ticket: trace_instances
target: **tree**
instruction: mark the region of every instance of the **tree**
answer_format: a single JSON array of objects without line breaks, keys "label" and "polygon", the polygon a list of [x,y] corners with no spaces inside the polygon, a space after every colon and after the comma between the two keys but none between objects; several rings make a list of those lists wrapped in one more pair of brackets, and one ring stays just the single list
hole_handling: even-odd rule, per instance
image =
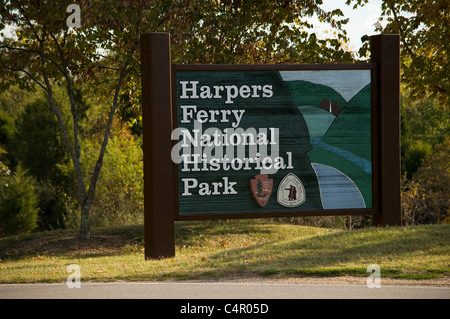
[{"label": "tree", "polygon": [[37,227],[37,222],[38,209],[37,207],[38,201],[34,186],[34,180],[26,175],[24,170],[19,167],[19,168],[13,176],[5,178],[0,175],[0,233],[4,233],[8,235],[13,235],[21,233],[26,233]]},{"label": "tree", "polygon": [[[448,56],[450,49],[450,42],[446,40],[450,37],[450,2],[446,0],[382,0],[382,14],[381,19],[387,23],[384,28],[381,23],[375,30],[385,33],[395,33],[400,35],[401,47],[401,80],[408,88],[410,97],[420,100],[426,98],[436,98],[442,106],[449,105],[450,99],[449,88],[450,90],[449,71],[450,67]],[[347,4],[354,2],[355,6],[364,5],[369,0],[347,0]],[[366,44],[361,52],[367,51],[369,37],[365,37]]]},{"label": "tree", "polygon": [[[141,30],[169,32],[171,36],[171,56],[174,63],[236,64],[289,63],[354,62],[352,53],[344,48],[348,40],[342,26],[349,20],[343,18],[343,13],[338,9],[326,13],[320,8],[321,0],[311,1],[252,0],[246,1],[232,0],[222,1],[199,0],[197,1],[157,1],[151,6],[142,9],[142,16],[146,16],[141,25]],[[133,130],[138,134],[142,131],[140,116],[140,71],[137,67],[129,75],[128,80],[124,84],[124,88],[119,109],[122,118],[129,123]],[[315,16],[331,28],[330,37],[325,39],[318,37],[314,31],[315,26],[307,22],[306,17]],[[133,16],[133,12],[123,10],[123,15]],[[111,12],[106,3],[102,11]],[[131,31],[126,36],[134,36]]]},{"label": "tree", "polygon": [[[63,143],[60,137],[57,121],[48,105],[47,99],[42,95],[37,97],[26,105],[24,111],[20,113],[16,121],[16,133],[8,150],[12,157],[19,163],[21,167],[27,170],[28,175],[32,176],[36,181],[35,185],[39,200],[39,215],[38,224],[41,229],[45,229],[64,228],[66,211],[63,201],[65,193],[72,189],[73,179],[71,172],[67,172],[65,168],[69,165],[69,159]],[[55,103],[57,103],[62,98],[58,98]],[[67,124],[68,120],[66,115],[65,121]]]},{"label": "tree", "polygon": [[403,181],[404,188],[402,191],[402,203],[403,221],[407,224],[420,224],[439,223],[450,217],[450,199],[448,195],[450,192],[450,163],[448,160],[448,150],[450,146],[450,139],[448,136],[441,144],[437,145],[435,151],[423,164],[412,177],[411,180]]},{"label": "tree", "polygon": [[[15,133],[15,129],[14,120],[5,112],[1,110],[0,111],[0,157],[2,152],[7,153],[6,151],[8,147],[12,142]],[[11,160],[10,158],[5,156],[3,160],[10,166],[11,164]]]},{"label": "tree", "polygon": [[[327,13],[320,8],[321,1],[307,1],[265,0],[255,1],[227,0],[225,1],[192,1],[180,12],[175,11],[174,14],[184,14],[187,18],[187,25],[176,23],[170,26],[170,33],[175,36],[174,41],[173,55],[176,63],[289,63],[346,62],[352,61],[352,56],[350,52],[345,50],[342,45],[347,41],[346,32],[341,28],[349,19],[337,19],[343,16],[342,10],[337,9]],[[336,37],[321,39],[315,34],[313,25],[304,18],[316,15],[324,23],[329,24],[331,30],[336,33]]]},{"label": "tree", "polygon": [[[80,239],[90,239],[90,213],[98,177],[100,173],[114,115],[117,108],[119,92],[124,81],[129,72],[138,43],[134,41],[124,54],[116,55],[112,65],[108,68],[112,70],[115,77],[114,93],[108,116],[108,121],[104,130],[104,137],[99,154],[90,179],[87,184],[82,168],[79,135],[79,106],[76,102],[74,86],[87,79],[84,72],[92,72],[97,68],[101,68],[100,56],[97,50],[99,43],[104,41],[110,46],[117,45],[119,49],[125,49],[121,42],[114,41],[123,34],[99,24],[96,29],[86,26],[75,32],[66,27],[66,7],[58,1],[19,1],[2,1],[0,16],[2,22],[16,27],[17,40],[11,39],[4,39],[0,47],[2,49],[1,62],[6,77],[11,79],[9,83],[17,83],[23,88],[32,89],[32,85],[36,84],[45,91],[50,106],[57,119],[59,128],[66,148],[71,158],[76,177],[78,193],[78,203],[81,209]],[[66,87],[69,98],[72,118],[72,130],[68,129],[61,110],[55,100],[54,93],[55,83],[63,83]],[[16,72],[22,73],[17,76]]]},{"label": "tree", "polygon": [[[173,40],[172,47],[173,61],[179,63],[250,63],[351,61],[351,53],[342,49],[342,43],[346,41],[345,31],[341,29],[346,20],[336,20],[343,14],[339,9],[328,13],[320,9],[321,0],[295,1],[243,1],[237,0],[215,1],[209,0],[177,1],[159,0],[79,1],[81,9],[81,26],[74,30],[67,27],[66,22],[67,15],[65,5],[58,1],[32,0],[3,0],[0,6],[0,30],[6,25],[14,27],[17,39],[4,39],[0,45],[1,52],[0,61],[4,81],[31,90],[33,84],[44,90],[51,108],[56,117],[63,141],[72,161],[77,182],[78,202],[81,211],[80,238],[88,239],[90,235],[90,213],[115,113],[119,105],[119,96],[132,103],[127,106],[139,108],[139,56],[138,47],[140,34],[152,31],[170,32]],[[75,88],[86,82],[95,94],[110,97],[103,137],[97,159],[89,177],[82,171],[79,116],[80,107],[75,98]],[[328,39],[318,39],[314,33],[309,32],[313,27],[301,18],[316,15],[336,30],[336,37]],[[67,127],[63,115],[54,98],[54,86],[60,84],[66,87],[70,103],[71,129]]]},{"label": "tree", "polygon": [[[142,151],[142,139],[130,134],[129,130],[124,126],[121,130],[118,126],[119,122],[118,119],[115,123],[115,128],[110,140],[107,151],[104,158],[104,166],[98,182],[96,194],[96,204],[92,209],[92,222],[93,226],[108,226],[130,224],[137,224],[143,222],[143,174]],[[98,142],[94,140],[84,140],[86,150],[92,149],[93,150],[98,149]],[[85,151],[83,160],[87,163],[93,163],[96,159],[93,152]]]},{"label": "tree", "polygon": [[409,180],[417,170],[432,153],[434,148],[444,142],[449,135],[450,131],[449,123],[450,119],[450,114],[449,109],[440,107],[436,100],[425,99],[420,101],[415,101],[405,96],[402,96],[401,103],[401,141],[402,163],[402,174],[405,174]]},{"label": "tree", "polygon": [[[428,167],[431,161],[435,160],[439,153],[446,152],[448,158],[448,151],[439,147],[449,136],[449,110],[448,106],[450,102],[449,64],[448,55],[450,48],[449,38],[450,16],[450,3],[445,0],[383,0],[381,20],[385,22],[384,27],[381,22],[375,30],[384,33],[395,33],[400,35],[401,53],[401,82],[402,102],[401,106],[402,170],[408,179],[418,180],[414,175],[418,171],[424,172],[424,167]],[[420,191],[404,191],[404,205],[411,212],[411,199],[422,202],[421,197],[424,193]],[[442,177],[447,174],[442,165],[433,167],[434,173]],[[360,51],[360,55],[365,55],[369,46],[369,37],[365,36],[365,43]],[[354,3],[354,7],[366,4],[368,0],[348,0],[347,4]],[[409,188],[415,189],[413,181],[409,184],[405,181]]]},{"label": "tree", "polygon": [[48,181],[51,177],[55,179],[57,184],[61,184],[58,176],[57,164],[65,162],[66,154],[63,143],[59,138],[57,121],[52,115],[46,99],[37,98],[36,100],[28,104],[25,109],[16,122],[17,132],[14,138],[14,142],[11,150],[16,160],[20,162],[23,167],[40,182]]}]

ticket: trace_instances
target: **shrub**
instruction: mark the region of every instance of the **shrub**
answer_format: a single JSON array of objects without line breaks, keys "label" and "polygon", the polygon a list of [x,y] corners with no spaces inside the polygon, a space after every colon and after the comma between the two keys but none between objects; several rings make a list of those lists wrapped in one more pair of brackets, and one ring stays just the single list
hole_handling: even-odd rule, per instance
[{"label": "shrub", "polygon": [[32,230],[37,227],[37,223],[38,207],[37,209],[38,199],[33,184],[34,184],[34,180],[26,175],[24,169],[23,171],[19,166],[16,172],[12,177],[3,178],[0,187],[0,232],[6,235],[13,235],[30,232]]},{"label": "shrub", "polygon": [[26,170],[28,174],[34,178],[39,210],[38,222],[38,227],[43,230],[62,228],[66,228],[65,222],[67,211],[64,203],[65,193],[70,193],[73,184],[72,179],[72,171],[69,166],[69,162],[66,150],[59,131],[58,122],[50,107],[46,98],[44,95],[37,95],[36,97],[25,104],[23,111],[17,117],[15,135],[9,151],[14,157],[16,161],[21,163],[22,168]]},{"label": "shrub", "polygon": [[39,213],[38,224],[39,228],[48,230],[57,229],[63,229],[67,228],[66,221],[67,211],[65,203],[65,198],[64,194],[58,187],[50,185],[51,184],[40,183],[37,188],[38,200]]},{"label": "shrub", "polygon": [[[97,187],[92,210],[91,221],[93,226],[112,226],[141,223],[143,222],[143,157],[140,140],[131,135],[126,128],[116,131],[109,141]],[[92,168],[95,164],[98,154],[98,145],[91,141],[85,141],[85,145],[86,149],[84,153],[86,157],[83,161],[87,168]]]},{"label": "shrub", "polygon": [[23,168],[39,182],[50,182],[51,184],[58,185],[64,183],[63,177],[57,165],[67,163],[66,149],[60,137],[57,120],[44,97],[40,97],[27,104],[24,111],[18,118],[16,122],[16,128],[17,132],[14,138],[14,147],[9,151],[21,164]]},{"label": "shrub", "polygon": [[411,178],[414,173],[417,172],[418,168],[423,164],[432,153],[432,146],[420,140],[408,144],[403,154],[402,163],[402,168],[403,172],[406,172],[408,178]]},{"label": "shrub", "polygon": [[421,224],[440,223],[447,220],[450,215],[450,198],[448,194],[450,194],[450,164],[448,160],[450,144],[450,138],[448,138],[442,143],[436,147],[434,152],[423,164],[412,177],[412,180],[404,180],[402,195],[402,218],[404,223],[408,225]]}]

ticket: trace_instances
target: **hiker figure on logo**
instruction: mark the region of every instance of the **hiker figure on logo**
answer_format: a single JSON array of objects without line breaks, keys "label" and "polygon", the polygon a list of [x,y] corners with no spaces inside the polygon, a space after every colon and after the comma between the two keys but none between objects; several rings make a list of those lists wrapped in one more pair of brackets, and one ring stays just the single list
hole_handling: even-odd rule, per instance
[{"label": "hiker figure on logo", "polygon": [[291,187],[284,190],[289,190],[289,201],[291,201],[296,200],[296,196],[297,192],[296,187],[292,185],[289,186]]}]

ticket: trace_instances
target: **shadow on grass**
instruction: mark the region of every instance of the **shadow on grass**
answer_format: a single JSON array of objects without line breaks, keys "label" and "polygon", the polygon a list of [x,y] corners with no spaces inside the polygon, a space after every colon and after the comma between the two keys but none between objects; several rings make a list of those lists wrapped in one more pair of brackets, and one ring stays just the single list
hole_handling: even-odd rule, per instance
[{"label": "shadow on grass", "polygon": [[0,258],[3,260],[17,260],[36,257],[41,255],[52,256],[74,256],[77,258],[86,258],[116,255],[125,252],[127,248],[143,244],[143,225],[135,225],[113,228],[93,230],[89,241],[79,240],[77,231],[52,231],[5,238],[0,239]]},{"label": "shadow on grass", "polygon": [[[177,247],[198,245],[212,241],[218,243],[233,237],[233,243],[215,247],[189,261],[189,269],[168,269],[162,273],[154,273],[150,270],[144,273],[127,275],[128,280],[139,279],[190,279],[253,275],[262,276],[368,276],[366,269],[371,264],[379,264],[382,268],[382,276],[394,278],[421,279],[437,278],[443,274],[449,276],[450,236],[450,225],[434,225],[414,227],[374,228],[346,231],[307,228],[303,226],[286,225],[256,220],[227,222],[211,221],[183,222],[175,224],[175,239]],[[142,249],[144,244],[143,225],[110,228],[102,230],[94,230],[90,241],[82,241],[77,238],[77,232],[51,232],[15,238],[0,239],[0,259],[5,260],[16,260],[36,257],[40,255],[71,256],[79,259],[118,255]],[[432,259],[438,257],[434,263],[415,265],[416,256]],[[248,246],[244,240],[248,234],[253,240]],[[181,253],[173,259],[175,264],[182,261],[178,257]],[[288,230],[286,237],[279,232]]]},{"label": "shadow on grass", "polygon": [[281,241],[272,241],[249,247],[234,248],[212,255],[205,266],[210,267],[216,267],[223,273],[238,275],[245,272],[256,273],[263,276],[280,275],[323,276],[368,276],[367,267],[371,264],[381,264],[383,276],[394,278],[423,279],[438,278],[441,274],[450,275],[449,262],[442,264],[429,266],[415,265],[415,256],[424,256],[430,259],[443,255],[449,257],[450,251],[450,225],[433,225],[410,228],[381,228],[327,233],[306,238]]}]

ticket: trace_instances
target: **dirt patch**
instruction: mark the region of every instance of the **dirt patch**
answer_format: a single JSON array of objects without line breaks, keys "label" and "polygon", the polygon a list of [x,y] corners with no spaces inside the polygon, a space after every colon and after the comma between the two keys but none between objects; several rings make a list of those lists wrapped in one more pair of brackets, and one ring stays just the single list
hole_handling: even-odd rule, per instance
[{"label": "dirt patch", "polygon": [[0,258],[4,259],[9,258],[15,258],[23,256],[48,255],[56,256],[61,255],[105,255],[116,254],[124,251],[128,247],[136,247],[141,240],[138,238],[130,238],[129,236],[121,234],[99,234],[93,233],[90,240],[79,240],[77,232],[69,233],[63,233],[47,234],[44,236],[38,236],[32,239],[26,240],[18,240],[12,241],[0,240]]}]

